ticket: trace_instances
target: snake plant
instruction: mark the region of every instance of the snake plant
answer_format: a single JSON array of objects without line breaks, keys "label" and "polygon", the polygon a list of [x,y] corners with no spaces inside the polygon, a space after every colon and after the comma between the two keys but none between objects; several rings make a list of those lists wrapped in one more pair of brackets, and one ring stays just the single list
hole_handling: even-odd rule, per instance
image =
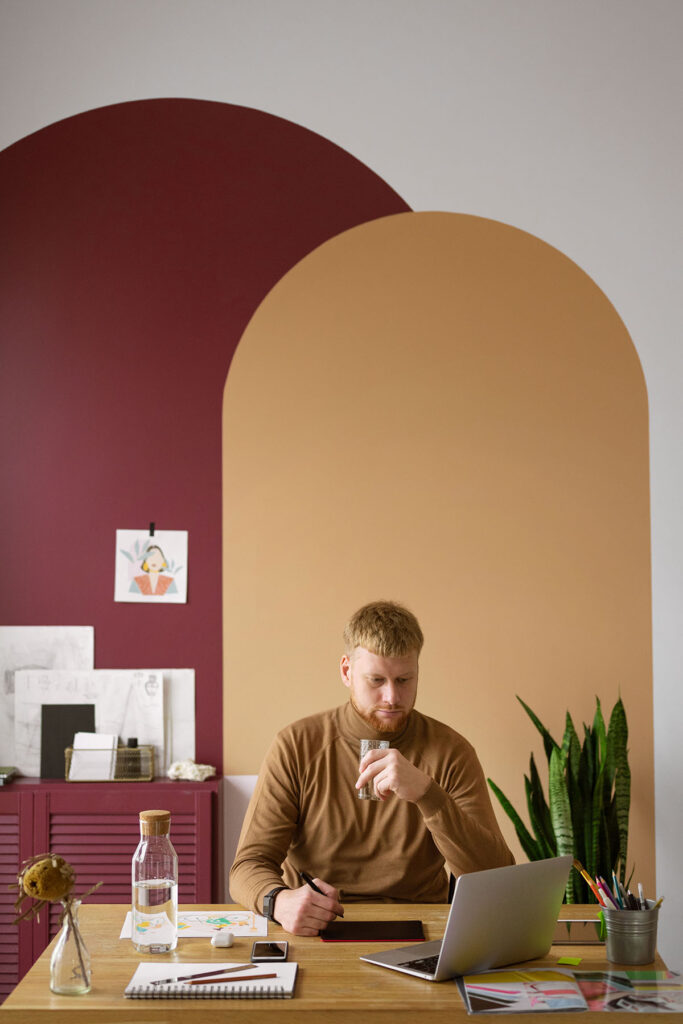
[{"label": "snake plant", "polygon": [[[568,711],[562,745],[558,744],[524,701],[516,697],[542,736],[548,765],[548,801],[545,796],[533,753],[530,758],[529,774],[525,776],[525,788],[530,831],[507,797],[491,779],[486,780],[513,824],[525,854],[531,861],[569,853],[584,864],[590,875],[611,879],[613,870],[625,885],[630,795],[630,775],[627,746],[628,730],[625,710],[620,697],[615,704],[606,728],[599,699],[591,727],[583,724],[584,738],[581,743]],[[565,896],[567,903],[595,902],[593,894],[579,872],[571,871]]]}]

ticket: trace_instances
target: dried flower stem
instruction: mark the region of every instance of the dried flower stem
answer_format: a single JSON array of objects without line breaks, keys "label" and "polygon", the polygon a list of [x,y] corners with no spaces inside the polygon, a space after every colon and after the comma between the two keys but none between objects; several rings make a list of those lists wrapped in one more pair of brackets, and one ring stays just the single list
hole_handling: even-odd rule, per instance
[{"label": "dried flower stem", "polygon": [[84,983],[87,983],[87,977],[78,929],[75,925],[72,909],[73,901],[69,896],[62,901],[72,931],[77,952],[81,971],[81,977]]}]

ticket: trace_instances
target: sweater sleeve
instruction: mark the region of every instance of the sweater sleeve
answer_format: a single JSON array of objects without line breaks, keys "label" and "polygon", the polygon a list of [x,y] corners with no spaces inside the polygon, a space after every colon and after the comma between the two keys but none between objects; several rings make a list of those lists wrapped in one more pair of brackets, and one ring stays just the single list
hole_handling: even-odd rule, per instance
[{"label": "sweater sleeve", "polygon": [[299,819],[299,796],[291,751],[283,734],[278,734],[266,756],[244,819],[236,854],[230,873],[229,884],[231,897],[248,909],[261,913],[263,897],[276,886],[283,885],[282,867]]},{"label": "sweater sleeve", "polygon": [[457,758],[441,784],[433,779],[427,791],[417,804],[435,844],[444,858],[448,871],[456,877],[464,873],[513,864],[514,858],[503,838],[494,814],[481,765],[471,744],[459,736],[462,746]]}]

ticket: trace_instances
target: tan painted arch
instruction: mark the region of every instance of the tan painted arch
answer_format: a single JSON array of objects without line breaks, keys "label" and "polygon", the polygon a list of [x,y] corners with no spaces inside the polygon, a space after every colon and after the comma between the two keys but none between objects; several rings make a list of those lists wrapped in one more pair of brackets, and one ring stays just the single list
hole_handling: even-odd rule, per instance
[{"label": "tan painted arch", "polygon": [[[345,700],[337,669],[343,622],[358,605],[380,596],[403,601],[418,614],[427,638],[422,660],[418,707],[454,726],[474,742],[486,770],[523,807],[522,777],[532,748],[542,760],[542,748],[514,695],[521,695],[558,736],[568,707],[578,724],[593,717],[596,693],[608,711],[621,692],[629,715],[633,792],[630,852],[639,878],[652,889],[654,877],[648,431],[647,397],[641,367],[623,323],[596,284],[564,255],[531,235],[487,219],[444,213],[407,213],[372,222],[333,238],[303,260],[269,293],[244,333],[226,384],[223,427],[224,521],[225,766],[228,773],[255,773],[273,732],[288,721]],[[519,850],[507,820],[498,813],[508,841]]]}]

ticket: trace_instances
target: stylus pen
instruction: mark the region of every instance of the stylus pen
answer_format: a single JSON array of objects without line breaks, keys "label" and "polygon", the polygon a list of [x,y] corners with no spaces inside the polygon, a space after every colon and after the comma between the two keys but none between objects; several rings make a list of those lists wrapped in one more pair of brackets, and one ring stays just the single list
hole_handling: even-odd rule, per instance
[{"label": "stylus pen", "polygon": [[199,979],[188,981],[187,984],[192,986],[228,983],[257,980],[263,980],[278,977],[277,971],[273,973],[265,973],[248,974],[237,977],[221,977],[214,979]]},{"label": "stylus pen", "polygon": [[319,894],[324,895],[322,891],[315,883],[313,879],[309,873],[304,870],[300,870],[299,873],[302,880],[314,891]]},{"label": "stylus pen", "polygon": [[[309,873],[304,870],[299,870],[299,874],[301,878],[312,890],[321,895],[325,895],[319,887],[315,883],[313,879]],[[344,917],[343,911],[339,916]]]}]

